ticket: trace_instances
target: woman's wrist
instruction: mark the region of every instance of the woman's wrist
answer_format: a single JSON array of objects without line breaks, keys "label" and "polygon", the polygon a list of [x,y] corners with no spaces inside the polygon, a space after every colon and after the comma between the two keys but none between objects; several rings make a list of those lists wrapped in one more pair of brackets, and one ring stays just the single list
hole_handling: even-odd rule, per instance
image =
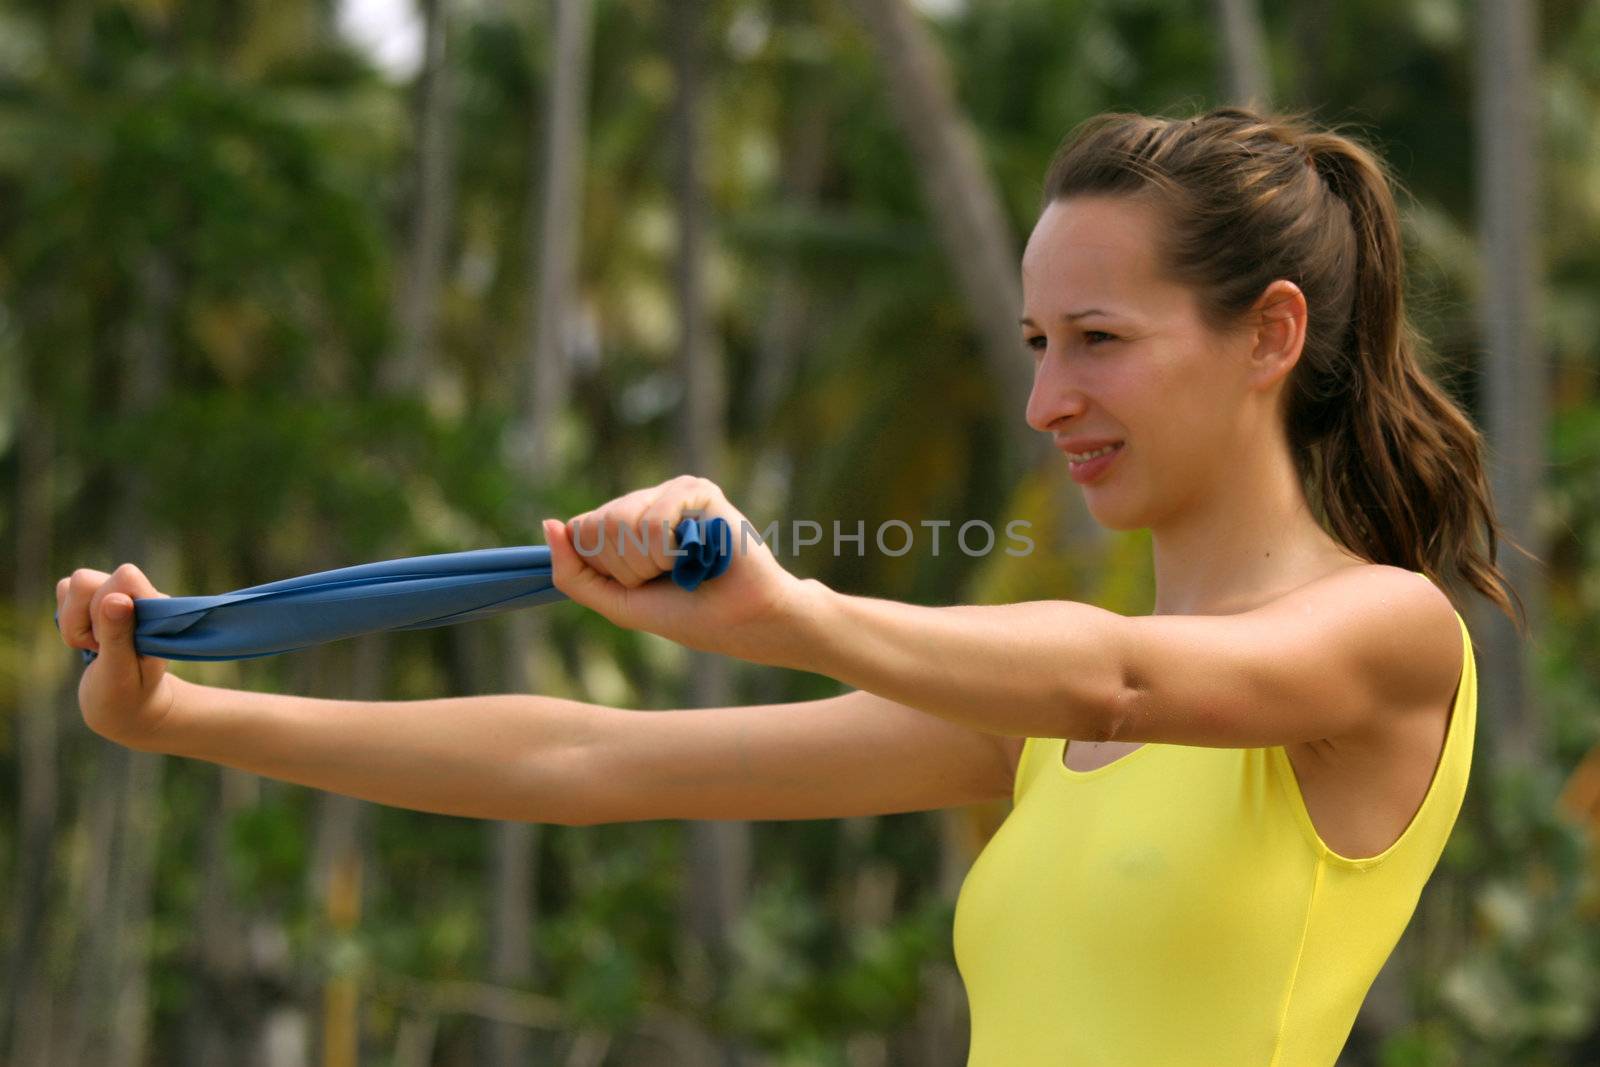
[{"label": "woman's wrist", "polygon": [[172,687],[171,702],[152,734],[146,750],[179,756],[193,755],[198,742],[197,729],[205,720],[197,711],[204,704],[204,694],[212,691],[212,687],[190,682],[169,673],[166,680]]},{"label": "woman's wrist", "polygon": [[153,749],[170,755],[203,760],[233,766],[241,766],[238,759],[268,746],[272,740],[264,732],[248,738],[243,727],[252,720],[261,728],[271,721],[263,714],[284,699],[276,694],[237,690],[174,679],[179,683],[171,706],[154,738]]},{"label": "woman's wrist", "polygon": [[784,636],[766,659],[769,665],[826,674],[827,656],[826,642],[839,595],[819,579],[805,578],[797,581],[783,608],[783,617],[778,631]]}]

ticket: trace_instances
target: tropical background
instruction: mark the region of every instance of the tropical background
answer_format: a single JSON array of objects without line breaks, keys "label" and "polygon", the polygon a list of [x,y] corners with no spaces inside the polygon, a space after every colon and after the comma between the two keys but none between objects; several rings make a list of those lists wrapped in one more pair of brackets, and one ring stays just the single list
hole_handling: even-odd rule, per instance
[{"label": "tropical background", "polygon": [[[1527,555],[1502,547],[1501,562],[1529,608],[1530,636],[1463,596],[1482,677],[1479,736],[1466,808],[1410,926],[1367,998],[1340,1065],[1571,1065],[1600,1063],[1600,905],[1593,854],[1600,803],[1600,4],[1514,0],[594,0],[9,0],[0,7],[0,654],[0,1056],[19,1067],[172,1065],[962,1065],[968,1026],[950,940],[954,893],[1005,808],[986,806],[835,821],[500,824],[382,807],[188,760],[128,752],[88,731],[75,704],[81,664],[52,626],[54,582],[76,568],[136,563],[168,594],[213,593],[360,561],[541,541],[538,524],[685,471],[713,478],[753,520],[1033,522],[1032,555],[802,550],[785,564],[848,592],[933,604],[1071,597],[1132,614],[1152,604],[1148,538],[1096,528],[1047,440],[1022,422],[1030,368],[1016,332],[1017,262],[1050,155],[1073,124],[1103,109],[1185,116],[1224,102],[1305,109],[1376,146],[1402,179],[1412,314],[1430,343],[1430,367],[1486,434],[1503,522]],[[376,701],[527,691],[648,710],[811,699],[842,691],[832,680],[696,655],[565,603],[442,629],[363,638],[261,660],[174,666],[180,677],[219,686]]]}]

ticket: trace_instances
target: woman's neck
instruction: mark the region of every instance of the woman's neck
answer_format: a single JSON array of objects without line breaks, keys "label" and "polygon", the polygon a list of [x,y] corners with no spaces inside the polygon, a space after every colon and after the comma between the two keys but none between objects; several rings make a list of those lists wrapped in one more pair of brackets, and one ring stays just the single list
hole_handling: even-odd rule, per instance
[{"label": "woman's neck", "polygon": [[1367,562],[1341,545],[1316,522],[1287,457],[1259,472],[1233,470],[1203,504],[1152,528],[1154,565],[1157,594],[1152,614],[1230,614],[1250,610],[1335,570]]}]

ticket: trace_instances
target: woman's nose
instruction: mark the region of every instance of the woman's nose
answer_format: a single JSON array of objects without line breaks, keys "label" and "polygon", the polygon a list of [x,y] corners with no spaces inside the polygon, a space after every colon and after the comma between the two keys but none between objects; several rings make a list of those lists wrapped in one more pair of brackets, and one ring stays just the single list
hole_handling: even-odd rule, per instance
[{"label": "woman's nose", "polygon": [[1056,360],[1048,353],[1040,359],[1035,369],[1033,385],[1026,407],[1026,421],[1030,427],[1041,432],[1047,432],[1062,419],[1078,414],[1085,407],[1083,394],[1067,380]]}]

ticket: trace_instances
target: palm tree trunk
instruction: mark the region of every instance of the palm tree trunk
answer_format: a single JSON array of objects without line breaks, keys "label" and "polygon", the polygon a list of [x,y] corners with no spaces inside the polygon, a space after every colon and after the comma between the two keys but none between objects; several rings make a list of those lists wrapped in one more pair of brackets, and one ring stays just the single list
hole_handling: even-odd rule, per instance
[{"label": "palm tree trunk", "polygon": [[[452,214],[455,136],[453,89],[449,47],[449,0],[422,0],[425,48],[415,115],[416,143],[412,212],[413,224],[406,250],[406,268],[394,302],[395,346],[378,370],[380,392],[393,396],[423,392],[434,369],[438,306]],[[320,800],[313,888],[321,900],[331,937],[353,937],[363,910],[370,805],[354,798],[329,793]],[[335,972],[323,987],[321,1042],[324,1067],[353,1067],[361,1061],[360,990],[355,973]],[[349,687],[336,686],[334,678],[324,674],[317,692],[347,688],[350,700],[383,700],[391,652],[388,634],[367,634],[350,643],[356,661],[348,673]],[[403,554],[398,544],[385,555]]]},{"label": "palm tree trunk", "polygon": [[423,380],[435,343],[440,291],[452,214],[455,154],[453,78],[448,54],[449,0],[421,0],[425,40],[424,64],[419,77],[419,98],[416,115],[417,150],[414,157],[413,225],[402,285],[396,290],[395,319],[397,327],[396,348],[380,367],[380,389],[389,394],[407,391]]},{"label": "palm tree trunk", "polygon": [[1294,47],[1293,68],[1296,94],[1300,106],[1315,109],[1322,101],[1327,80],[1329,37],[1328,32],[1331,19],[1331,6],[1328,0],[1298,0],[1292,11],[1292,36]]},{"label": "palm tree trunk", "polygon": [[[133,1067],[143,1059],[148,1021],[148,941],[154,864],[159,841],[159,806],[164,757],[102,742],[97,745],[99,768],[91,795],[90,851],[95,860],[88,867],[77,976],[75,1013],[65,1063],[98,1062],[114,1067]],[[135,303],[125,345],[129,360],[121,393],[128,413],[146,412],[161,401],[170,386],[170,321],[179,290],[171,257],[157,248],[145,252],[136,277]],[[153,574],[173,572],[171,554],[150,542],[140,502],[148,497],[144,477],[136,472],[126,478],[114,505],[112,554],[117,561],[138,560]]]},{"label": "palm tree trunk", "polygon": [[[786,258],[777,264],[757,346],[757,360],[748,401],[751,427],[766,427],[774,422],[795,378],[811,304],[803,273]],[[748,461],[734,497],[756,525],[764,525],[764,518],[790,514],[795,457],[776,434],[758,433],[750,444]],[[781,167],[784,201],[801,208],[816,205],[826,159],[828,115],[819,103],[802,104],[783,141]],[[778,672],[756,672],[751,679],[758,703],[774,703],[784,699],[780,689],[782,678]]]},{"label": "palm tree trunk", "polygon": [[551,478],[556,423],[566,410],[570,388],[570,363],[567,341],[571,319],[583,217],[582,187],[587,145],[587,106],[593,17],[591,4],[582,0],[556,0],[551,62],[553,75],[548,101],[548,123],[534,130],[535,154],[542,157],[530,170],[528,261],[538,267],[530,279],[529,308],[532,315],[529,357],[519,409],[525,414],[528,449],[524,469],[536,479]]},{"label": "palm tree trunk", "polygon": [[[582,0],[557,0],[551,41],[553,77],[549,93],[548,126],[533,129],[534,165],[530,167],[527,254],[531,265],[529,355],[517,404],[526,452],[518,459],[542,506],[560,472],[557,425],[567,409],[570,372],[567,341],[580,244],[592,18],[592,6]],[[541,826],[523,820],[492,824],[490,900],[492,934],[488,976],[497,986],[524,987],[534,979],[535,865]],[[533,692],[541,686],[529,663],[530,651],[545,647],[549,631],[544,616],[518,611],[478,630],[478,642],[468,645],[471,634],[461,634],[457,649],[466,674],[463,686],[491,686],[502,691]],[[487,1063],[501,1067],[527,1062],[531,1034],[511,1021],[486,1021]],[[499,655],[485,655],[483,641],[499,638]]]},{"label": "palm tree trunk", "polygon": [[[898,876],[893,864],[872,855],[872,837],[882,821],[878,815],[844,819],[840,825],[839,848],[844,863],[837,869],[854,871],[845,908],[845,926],[850,935],[859,938],[886,927],[892,921]],[[892,1054],[890,1035],[863,1033],[851,1039],[847,1051],[850,1067],[886,1067],[902,1058]]]},{"label": "palm tree trunk", "polygon": [[[699,162],[702,117],[701,52],[705,32],[705,9],[697,0],[676,0],[670,5],[671,43],[676,86],[672,123],[676,149],[673,174],[678,222],[675,280],[680,327],[679,367],[686,387],[679,428],[681,470],[722,482],[725,441],[725,382],[708,332],[704,285],[705,197]],[[718,1002],[725,992],[731,968],[730,932],[745,903],[751,853],[750,826],[745,822],[698,820],[689,822],[689,864],[687,894],[683,903],[691,942],[686,976],[689,998],[706,1008]],[[690,651],[691,706],[714,706],[728,703],[730,687],[726,658]],[[715,1062],[733,1067],[750,1061],[749,1053],[732,1037],[716,1039]]]},{"label": "palm tree trunk", "polygon": [[[48,1067],[54,996],[45,966],[51,877],[59,800],[58,696],[46,654],[57,655],[61,652],[58,635],[24,628],[18,633],[23,648],[16,718],[19,790],[14,882],[10,892],[12,939],[5,972],[5,998],[0,1018],[0,1049],[10,1048],[10,1062]],[[14,591],[20,619],[36,618],[35,609],[52,603],[52,592],[44,576],[50,573],[53,479],[54,423],[49,406],[39,398],[22,404],[18,432],[17,557]],[[26,377],[18,383],[21,396],[31,396]],[[27,360],[20,361],[21,375],[28,375]]]},{"label": "palm tree trunk", "polygon": [[1001,463],[1009,485],[1022,471],[1056,458],[1046,437],[1031,430],[1021,417],[1031,390],[1031,373],[1026,359],[1018,359],[1020,302],[1019,259],[999,192],[987,172],[978,135],[958,108],[947,63],[925,26],[905,0],[853,0],[883,66],[890,102],[916,161],[930,217],[965,299],[995,386],[995,408],[1005,413],[1005,457]]},{"label": "palm tree trunk", "polygon": [[250,1063],[266,1008],[260,995],[263,984],[257,980],[246,931],[250,917],[242,913],[229,885],[227,855],[228,831],[236,815],[258,803],[260,779],[232,768],[216,768],[214,800],[205,817],[202,848],[201,893],[194,919],[194,962],[199,979],[185,1023],[186,1063]]},{"label": "palm tree trunk", "polygon": [[1222,72],[1226,99],[1235,105],[1258,108],[1270,106],[1272,98],[1269,66],[1265,38],[1255,0],[1215,0],[1215,14],[1222,45]]},{"label": "palm tree trunk", "polygon": [[[532,934],[535,922],[534,890],[540,826],[529,821],[505,821],[489,823],[491,866],[489,882],[490,936],[489,979],[496,986],[525,989],[536,976]],[[460,627],[453,636],[457,662],[455,687],[458,692],[533,692],[534,680],[525,662],[528,650],[541,647],[546,638],[544,620],[529,613],[515,613],[474,627]],[[495,1067],[529,1063],[530,1031],[517,1023],[491,1019],[484,1022],[485,1064]]]},{"label": "palm tree trunk", "polygon": [[[326,792],[320,798],[311,872],[313,897],[321,901],[330,943],[354,936],[364,909],[366,856],[371,804],[351,797]],[[375,701],[383,697],[389,664],[389,642],[384,634],[368,634],[350,640],[348,649],[319,647],[305,653],[316,658],[320,679],[315,692],[340,693],[347,699]],[[356,974],[337,970],[327,980],[322,990],[321,1063],[326,1067],[353,1067],[361,1062],[360,992]]]},{"label": "palm tree trunk", "polygon": [[[1541,535],[1536,520],[1543,477],[1549,386],[1539,330],[1537,232],[1539,103],[1534,79],[1537,68],[1537,10],[1526,0],[1484,0],[1478,4],[1478,65],[1480,93],[1477,109],[1478,209],[1483,262],[1482,313],[1485,359],[1483,388],[1491,486],[1505,531],[1522,546],[1538,546]],[[1510,766],[1532,767],[1546,754],[1547,741],[1529,664],[1532,654],[1506,618],[1479,605],[1472,623],[1484,653],[1481,671],[1482,706],[1496,710],[1488,719],[1494,759]],[[1501,567],[1523,600],[1534,640],[1543,622],[1543,575],[1533,559],[1509,552]]]}]

